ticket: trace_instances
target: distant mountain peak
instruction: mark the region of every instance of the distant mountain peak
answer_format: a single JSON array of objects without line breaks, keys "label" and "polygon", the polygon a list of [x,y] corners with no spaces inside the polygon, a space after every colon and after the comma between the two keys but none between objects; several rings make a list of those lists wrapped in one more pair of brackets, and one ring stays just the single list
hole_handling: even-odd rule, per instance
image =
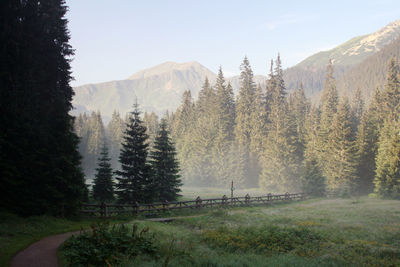
[{"label": "distant mountain peak", "polygon": [[361,62],[369,56],[381,50],[382,48],[400,37],[400,19],[390,23],[384,27],[373,33],[353,38],[343,44],[336,47],[330,50],[317,53],[307,58],[298,64],[297,66],[305,68],[314,68],[323,67],[328,63],[329,59],[332,59],[335,65],[348,66],[352,66]]},{"label": "distant mountain peak", "polygon": [[213,73],[207,68],[202,65],[196,61],[185,62],[183,63],[179,63],[171,61],[168,61],[157,65],[140,71],[130,76],[128,79],[131,80],[147,78],[156,75],[161,75],[166,73],[170,73],[172,71],[193,71],[205,73],[207,75],[214,76],[215,74]]}]

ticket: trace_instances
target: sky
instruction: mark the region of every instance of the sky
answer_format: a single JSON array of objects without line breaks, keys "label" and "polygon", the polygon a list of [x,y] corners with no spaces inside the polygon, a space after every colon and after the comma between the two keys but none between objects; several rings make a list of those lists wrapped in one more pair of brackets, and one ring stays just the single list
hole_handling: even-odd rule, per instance
[{"label": "sky", "polygon": [[192,0],[65,0],[69,10],[67,17],[71,37],[70,43],[75,50],[72,66],[74,80],[70,85],[75,86],[86,84],[125,79],[140,70],[160,64],[167,61],[182,62],[196,61],[215,72],[221,66],[226,76],[231,76],[239,73],[239,67],[245,55],[249,58],[250,63],[255,74],[267,74],[269,61],[280,53],[284,68],[293,66],[314,53],[332,48],[354,37],[374,32],[391,22],[400,19],[400,0],[322,1],[278,1]]}]

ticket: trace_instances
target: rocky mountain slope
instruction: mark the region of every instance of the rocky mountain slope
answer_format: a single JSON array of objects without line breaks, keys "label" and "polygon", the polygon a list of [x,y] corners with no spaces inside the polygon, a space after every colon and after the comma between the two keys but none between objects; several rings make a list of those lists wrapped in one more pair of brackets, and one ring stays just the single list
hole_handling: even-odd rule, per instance
[{"label": "rocky mountain slope", "polygon": [[[107,122],[113,111],[117,110],[123,115],[131,109],[136,98],[144,111],[154,111],[161,116],[166,110],[174,111],[179,105],[184,90],[190,90],[194,98],[196,98],[206,77],[214,84],[217,75],[197,62],[178,63],[174,62],[167,62],[138,72],[124,80],[79,86],[74,88],[75,94],[73,101],[74,107],[74,114],[99,110]],[[347,42],[329,51],[320,52],[307,58],[295,66],[284,70],[285,83],[289,91],[295,89],[302,83],[307,94],[314,102],[318,102],[325,78],[325,68],[331,58],[333,62],[339,91],[351,96],[353,91],[360,86],[364,95],[368,100],[376,86],[384,86],[387,61],[393,56],[400,56],[400,19],[389,24],[385,27],[371,34],[353,38]],[[239,90],[239,75],[225,79],[231,83],[235,92]],[[254,77],[256,83],[265,84],[266,76],[258,75]]]},{"label": "rocky mountain slope", "polygon": [[397,20],[380,29],[374,33],[353,38],[345,43],[328,51],[319,52],[307,58],[295,66],[285,70],[284,74],[286,84],[289,90],[299,87],[300,82],[302,82],[307,94],[315,97],[322,88],[325,74],[325,68],[331,58],[335,67],[335,76],[339,79],[348,72],[348,71],[374,55],[388,45],[389,45],[400,37],[400,20]]},{"label": "rocky mountain slope", "polygon": [[[113,111],[117,110],[123,115],[131,109],[136,97],[143,111],[153,111],[161,115],[167,110],[174,111],[180,104],[182,95],[185,90],[190,90],[195,99],[203,84],[206,77],[214,84],[217,75],[197,62],[175,63],[177,62],[166,62],[154,67],[137,72],[125,80],[114,81],[102,83],[79,86],[74,88],[75,94],[73,101],[74,107],[74,114],[99,110],[106,120],[111,117]],[[233,84],[232,85],[236,92],[239,87],[239,76],[225,79]],[[264,84],[266,77],[257,74],[254,81]]]}]

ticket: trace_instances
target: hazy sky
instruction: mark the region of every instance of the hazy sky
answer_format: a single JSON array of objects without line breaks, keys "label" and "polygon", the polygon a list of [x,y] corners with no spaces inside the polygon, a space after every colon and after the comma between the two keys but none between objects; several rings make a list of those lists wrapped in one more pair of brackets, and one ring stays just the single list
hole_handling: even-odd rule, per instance
[{"label": "hazy sky", "polygon": [[123,79],[140,70],[168,61],[182,62],[197,61],[215,72],[221,64],[227,76],[237,74],[243,57],[247,55],[255,74],[266,74],[268,61],[280,52],[284,67],[290,67],[316,52],[326,50],[344,42],[353,37],[374,32],[392,21],[400,19],[400,0],[352,1],[321,1],[266,1],[178,0],[174,1],[130,0],[65,0],[70,9],[68,15],[72,46],[76,51],[72,66],[75,79],[72,86],[106,81]]}]

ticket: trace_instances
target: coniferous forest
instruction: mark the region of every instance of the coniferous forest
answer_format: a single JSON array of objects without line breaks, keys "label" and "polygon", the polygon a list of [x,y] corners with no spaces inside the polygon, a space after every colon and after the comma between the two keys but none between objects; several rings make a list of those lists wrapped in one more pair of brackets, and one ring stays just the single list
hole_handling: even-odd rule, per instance
[{"label": "coniferous forest", "polygon": [[[136,38],[141,55],[129,48],[136,60],[150,64],[154,59],[172,56],[165,51],[175,49],[185,59],[192,38],[200,48],[201,30],[207,34],[207,41],[224,44],[220,30],[229,24],[235,28],[234,32],[224,31],[233,49],[239,33],[245,32],[250,38],[252,26],[264,21],[263,31],[269,31],[268,42],[278,32],[284,41],[302,34],[288,34],[284,31],[291,24],[301,33],[299,24],[308,22],[298,17],[283,15],[266,24],[262,8],[279,7],[280,3],[258,3],[256,9],[250,4],[243,29],[237,19],[243,13],[242,6],[231,16],[235,9],[230,1],[213,1],[213,11],[223,7],[225,24],[215,23],[211,15],[207,25],[219,25],[216,32],[205,24],[204,14],[195,6],[210,9],[208,4],[193,1],[184,6],[173,1],[158,1],[156,10],[152,1],[124,1],[122,5],[109,1],[68,1],[72,11],[77,6],[73,17],[65,0],[5,0],[0,2],[0,266],[314,266],[400,266],[400,19],[371,34],[357,37],[333,49],[316,53],[291,68],[284,69],[280,53],[267,64],[266,75],[254,75],[257,56],[245,57],[239,65],[240,75],[219,66],[216,74],[195,61],[182,63],[168,62],[135,73],[127,79],[72,87],[74,78],[82,69],[74,65],[74,57],[88,56],[95,66],[98,58],[120,71],[101,48],[100,42],[88,46],[93,36],[105,35],[107,49],[117,43],[119,32],[123,32],[124,43],[131,34]],[[92,35],[71,37],[68,19],[80,27],[90,29]],[[91,49],[80,54],[71,46],[77,39]],[[251,39],[238,45],[260,53]],[[127,23],[128,15],[140,20],[139,26]],[[160,114],[154,103],[159,107],[174,107]],[[334,2],[327,11],[335,15]],[[373,3],[374,7],[387,8],[385,4]],[[324,6],[319,9],[320,14],[327,14]],[[216,16],[221,23],[221,12],[215,12]],[[110,14],[110,19],[104,20],[103,14]],[[222,46],[211,51],[223,52]],[[135,35],[134,28],[144,35]],[[228,55],[239,54],[236,49]],[[127,102],[132,108],[127,112]]]},{"label": "coniferous forest", "polygon": [[[318,105],[312,105],[310,100],[306,97],[302,84],[296,90],[288,92],[285,87],[279,54],[275,61],[271,61],[268,79],[263,86],[254,82],[252,70],[248,59],[245,57],[240,67],[240,91],[235,97],[231,85],[225,81],[221,67],[214,85],[206,78],[196,101],[189,90],[183,94],[180,107],[174,112],[165,114],[165,122],[170,131],[177,150],[177,157],[181,167],[182,178],[185,185],[200,186],[227,187],[232,180],[241,188],[260,187],[269,192],[305,191],[317,195],[323,195],[328,192],[342,195],[375,193],[384,197],[400,197],[399,185],[400,147],[398,138],[400,98],[399,65],[395,57],[388,62],[388,71],[384,89],[376,89],[375,96],[368,103],[363,99],[360,87],[352,95],[340,97],[336,87],[333,64],[328,62],[321,99]],[[87,163],[85,171],[90,175],[96,153],[101,147],[101,139],[109,139],[114,169],[120,167],[117,159],[124,127],[124,119],[115,111],[109,124],[104,128],[100,113],[84,114],[79,116],[76,121],[77,132],[81,138],[80,150]],[[145,113],[143,119],[149,137],[146,143],[152,148],[159,126],[158,115]]]},{"label": "coniferous forest", "polygon": [[[116,109],[108,124],[104,126],[100,112],[84,113],[75,118],[70,115],[73,92],[69,84],[71,79],[70,61],[74,51],[68,43],[69,37],[65,15],[67,8],[62,0],[43,3],[27,1],[7,4],[7,12],[2,12],[2,20],[7,22],[3,28],[1,72],[2,92],[1,99],[2,125],[8,125],[1,130],[1,188],[5,189],[1,204],[20,214],[32,214],[52,212],[72,213],[80,202],[88,198],[88,189],[84,177],[94,184],[90,196],[100,201],[117,199],[121,202],[142,202],[177,199],[180,185],[226,187],[232,181],[240,188],[259,187],[269,192],[303,191],[321,196],[327,192],[345,195],[374,193],[384,197],[400,197],[400,143],[399,139],[400,83],[399,65],[396,58],[389,60],[385,88],[376,90],[373,100],[364,101],[361,87],[353,90],[351,95],[339,96],[334,75],[335,65],[328,61],[320,103],[314,104],[307,98],[302,84],[290,93],[286,88],[280,55],[271,62],[267,80],[262,84],[256,84],[249,60],[245,57],[240,66],[239,92],[235,95],[231,84],[226,81],[221,67],[213,84],[206,78],[198,96],[192,96],[190,91],[185,91],[178,109],[163,116],[162,120],[154,113],[146,113],[142,116],[138,105],[123,119]],[[18,194],[25,188],[31,188],[28,193]],[[168,182],[172,188],[166,189]]]}]

